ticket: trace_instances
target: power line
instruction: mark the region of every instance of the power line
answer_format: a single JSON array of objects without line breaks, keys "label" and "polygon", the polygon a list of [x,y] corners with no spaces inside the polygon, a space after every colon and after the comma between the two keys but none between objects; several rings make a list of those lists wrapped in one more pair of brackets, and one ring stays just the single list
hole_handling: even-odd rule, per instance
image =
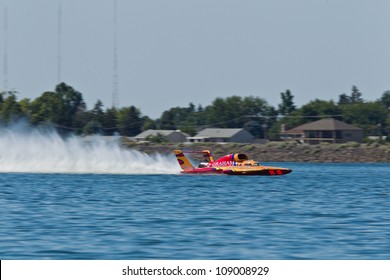
[{"label": "power line", "polygon": [[295,119],[314,118],[324,118],[339,117],[343,117],[343,115],[341,114],[335,114],[333,115],[311,115],[293,116],[290,115],[286,116],[276,116],[258,115],[247,115],[242,117],[262,118],[267,119],[273,118],[284,119]]}]

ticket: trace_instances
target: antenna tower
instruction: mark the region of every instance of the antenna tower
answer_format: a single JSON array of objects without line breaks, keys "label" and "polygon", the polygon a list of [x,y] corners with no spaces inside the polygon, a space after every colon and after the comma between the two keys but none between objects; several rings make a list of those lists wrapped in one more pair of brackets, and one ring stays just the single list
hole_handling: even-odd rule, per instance
[{"label": "antenna tower", "polygon": [[3,91],[6,92],[7,92],[8,88],[8,10],[6,6],[4,9],[4,58],[3,73],[4,77],[3,86]]},{"label": "antenna tower", "polygon": [[119,100],[118,81],[118,51],[117,36],[118,38],[117,29],[117,0],[114,0],[113,5],[113,79],[112,106],[116,109],[119,105]]},{"label": "antenna tower", "polygon": [[57,35],[57,78],[57,82],[60,83],[61,82],[62,62],[62,17],[62,9],[61,0],[59,0],[58,5],[58,17],[57,28],[58,26]]}]

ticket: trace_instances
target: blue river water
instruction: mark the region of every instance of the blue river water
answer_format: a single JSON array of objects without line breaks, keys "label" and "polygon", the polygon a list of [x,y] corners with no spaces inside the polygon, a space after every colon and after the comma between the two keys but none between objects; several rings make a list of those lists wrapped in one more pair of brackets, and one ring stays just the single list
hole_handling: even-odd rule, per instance
[{"label": "blue river water", "polygon": [[268,176],[186,175],[155,175],[31,173],[0,173],[0,259],[324,259],[390,259],[390,164],[344,164],[274,163],[274,165],[292,168],[294,173],[283,176]]}]

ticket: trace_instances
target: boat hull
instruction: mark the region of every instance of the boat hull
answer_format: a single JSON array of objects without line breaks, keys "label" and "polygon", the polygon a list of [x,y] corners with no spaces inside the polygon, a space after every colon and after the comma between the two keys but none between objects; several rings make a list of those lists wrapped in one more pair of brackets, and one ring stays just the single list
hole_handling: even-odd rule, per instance
[{"label": "boat hull", "polygon": [[209,167],[211,168],[197,168],[189,170],[184,170],[180,172],[183,174],[194,174],[192,175],[199,174],[197,175],[204,174],[217,174],[234,175],[255,176],[253,175],[262,176],[278,176],[288,174],[292,172],[292,170],[287,168],[281,168],[269,167],[248,169],[230,168],[215,168]]},{"label": "boat hull", "polygon": [[266,169],[262,170],[226,170],[222,173],[229,175],[246,175],[251,176],[249,175],[266,176],[278,176],[288,174],[292,172],[292,170],[290,169],[274,169],[272,170]]}]

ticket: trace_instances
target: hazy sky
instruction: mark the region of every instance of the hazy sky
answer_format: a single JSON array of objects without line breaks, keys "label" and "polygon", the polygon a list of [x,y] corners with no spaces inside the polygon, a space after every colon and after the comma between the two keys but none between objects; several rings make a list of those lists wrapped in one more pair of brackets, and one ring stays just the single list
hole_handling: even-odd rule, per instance
[{"label": "hazy sky", "polygon": [[[227,97],[233,95],[262,97],[276,107],[280,102],[280,92],[290,89],[295,98],[295,103],[300,106],[316,98],[337,101],[339,94],[350,93],[352,85],[357,85],[366,100],[377,100],[385,90],[390,90],[390,0],[117,0],[118,91],[120,107],[135,105],[144,114],[156,119],[163,111],[175,106],[186,106],[191,102],[207,106],[217,97]],[[19,92],[18,98],[35,98],[48,90],[53,90],[58,81],[57,63],[58,49],[58,12],[59,0],[0,0],[1,15],[0,46],[1,75],[0,86],[3,90],[5,78],[9,88]],[[113,14],[114,0],[62,0],[61,79],[82,93],[89,110],[99,98],[107,108],[112,106],[113,79]],[[7,57],[7,76],[4,77],[4,54],[5,45],[4,18],[6,7],[8,16]]]}]

